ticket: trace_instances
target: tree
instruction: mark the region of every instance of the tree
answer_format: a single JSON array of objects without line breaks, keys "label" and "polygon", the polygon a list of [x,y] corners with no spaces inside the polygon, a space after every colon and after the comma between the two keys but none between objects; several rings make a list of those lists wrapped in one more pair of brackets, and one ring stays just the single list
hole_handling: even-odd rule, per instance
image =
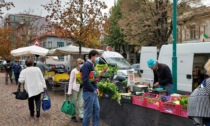
[{"label": "tree", "polygon": [[10,52],[14,47],[14,40],[13,35],[14,37],[14,31],[13,33],[14,28],[12,27],[1,27],[0,30],[0,56],[4,59],[11,59],[11,56]]},{"label": "tree", "polygon": [[122,53],[126,53],[127,56],[126,57],[128,61],[130,57],[129,55],[132,49],[133,51],[134,47],[135,46],[131,45],[124,40],[124,35],[120,26],[119,23],[120,20],[123,19],[123,14],[121,10],[121,5],[123,1],[124,0],[118,0],[111,9],[110,12],[110,16],[107,23],[108,23],[109,29],[105,31],[107,31],[107,35],[105,37],[104,42],[108,44],[109,46],[116,47],[120,48],[120,52]]},{"label": "tree", "polygon": [[[137,0],[133,1],[123,0],[121,7],[122,12],[124,18],[119,21],[119,23],[122,29],[124,36],[125,34],[124,40],[129,43],[133,45],[140,45],[157,46],[159,47],[164,44],[168,43],[168,39],[170,36],[172,32],[172,4],[170,0]],[[178,6],[179,14],[183,14],[183,11],[187,11],[193,8],[190,5],[200,2],[200,0],[183,0],[178,3]]]},{"label": "tree", "polygon": [[121,47],[122,47],[124,43],[125,44],[123,32],[122,34],[121,29],[118,23],[119,20],[122,19],[123,15],[121,11],[120,6],[122,0],[118,0],[116,4],[115,2],[115,5],[111,8],[110,12],[110,16],[107,23],[109,23],[110,27],[109,26],[109,30],[107,30],[107,36],[106,34],[104,42],[108,44],[109,46],[116,47],[116,46]]},{"label": "tree", "polygon": [[10,10],[12,8],[10,7],[15,7],[13,3],[14,2],[5,2],[5,0],[1,0],[0,3],[0,18],[2,18],[2,15],[5,13],[2,12],[2,8],[6,8],[6,10]]},{"label": "tree", "polygon": [[101,2],[100,0],[73,0],[70,2],[66,2],[64,6],[62,4],[61,0],[56,0],[55,2],[51,2],[43,6],[50,14],[46,16],[47,19],[54,22],[50,25],[52,26],[56,29],[58,29],[65,30],[63,36],[66,37],[70,37],[74,38],[77,45],[79,45],[79,55],[81,55],[81,47],[84,46],[88,46],[91,41],[90,36],[94,36],[94,40],[95,39],[99,40],[101,35],[100,32],[103,28],[103,24],[105,21],[107,17],[102,12],[102,10],[106,8],[105,2]]}]

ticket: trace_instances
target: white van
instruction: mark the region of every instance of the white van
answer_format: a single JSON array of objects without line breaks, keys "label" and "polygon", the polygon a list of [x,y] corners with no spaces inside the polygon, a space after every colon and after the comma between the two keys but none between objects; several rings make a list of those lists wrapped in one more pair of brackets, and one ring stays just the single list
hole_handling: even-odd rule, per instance
[{"label": "white van", "polygon": [[[178,91],[183,92],[192,92],[198,85],[202,80],[204,77],[205,72],[204,70],[204,66],[207,61],[210,57],[210,42],[206,42],[202,43],[189,43],[177,44],[177,87]],[[152,70],[148,68],[147,64],[147,60],[151,58],[156,59],[157,59],[157,48],[155,47],[142,47],[141,51],[140,66],[140,70],[142,77],[142,81],[147,82],[149,82],[152,86],[153,82],[153,74]],[[159,55],[158,62],[161,63],[167,64],[172,71],[172,44],[168,45],[163,45],[160,50]]]},{"label": "white van", "polygon": [[117,64],[117,65],[119,68],[118,72],[117,70],[117,75],[127,76],[127,70],[135,70],[133,69],[132,69],[130,64],[120,53],[112,51],[104,51],[101,55],[102,58],[108,63]]}]

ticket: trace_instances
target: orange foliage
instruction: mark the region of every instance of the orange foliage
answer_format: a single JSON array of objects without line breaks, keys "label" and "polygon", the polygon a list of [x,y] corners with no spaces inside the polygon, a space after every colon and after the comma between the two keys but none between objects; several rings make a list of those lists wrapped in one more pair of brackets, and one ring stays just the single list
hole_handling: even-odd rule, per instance
[{"label": "orange foliage", "polygon": [[4,59],[10,59],[11,57],[10,52],[14,47],[14,39],[13,37],[14,35],[13,28],[11,27],[6,28],[8,27],[1,27],[0,30],[0,56]]},{"label": "orange foliage", "polygon": [[[94,45],[93,46],[95,40],[99,41],[101,36],[101,31],[104,31],[105,28],[103,27],[105,22],[107,18],[106,14],[102,14],[102,10],[107,8],[107,7],[104,2],[97,0],[73,0],[70,2],[66,2],[64,6],[63,7],[62,0],[57,0],[46,5],[42,5],[50,14],[45,17],[49,20],[54,22],[50,25],[55,27],[57,35],[63,37],[72,37],[77,43],[80,46],[84,45],[85,46],[90,46],[99,47]],[[94,35],[94,39],[92,39],[93,37]]]}]

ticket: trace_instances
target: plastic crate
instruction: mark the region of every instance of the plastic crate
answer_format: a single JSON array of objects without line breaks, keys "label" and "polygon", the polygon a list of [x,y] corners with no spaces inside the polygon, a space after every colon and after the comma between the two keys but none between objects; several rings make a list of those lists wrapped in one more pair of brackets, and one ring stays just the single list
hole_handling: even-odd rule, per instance
[{"label": "plastic crate", "polygon": [[179,115],[180,111],[179,113],[180,109],[179,105],[174,104],[176,103],[168,102],[159,102],[160,104],[160,112],[171,114],[180,116]]},{"label": "plastic crate", "polygon": [[183,117],[188,118],[188,116],[187,107],[185,105],[185,107],[180,105],[179,108],[180,108],[179,111],[179,116]]},{"label": "plastic crate", "polygon": [[138,105],[141,106],[146,107],[146,104],[144,96],[140,96],[132,95],[132,104]]},{"label": "plastic crate", "polygon": [[145,97],[146,107],[149,108],[157,110],[161,110],[160,109],[159,107],[160,107],[159,103],[160,105],[159,101],[160,103],[160,99],[158,94],[147,93],[143,96]]},{"label": "plastic crate", "polygon": [[121,103],[132,103],[132,96],[122,95],[121,96]]},{"label": "plastic crate", "polygon": [[59,82],[61,80],[68,80],[69,79],[69,75],[65,73],[61,74],[55,74],[54,78],[52,79],[56,82]]}]

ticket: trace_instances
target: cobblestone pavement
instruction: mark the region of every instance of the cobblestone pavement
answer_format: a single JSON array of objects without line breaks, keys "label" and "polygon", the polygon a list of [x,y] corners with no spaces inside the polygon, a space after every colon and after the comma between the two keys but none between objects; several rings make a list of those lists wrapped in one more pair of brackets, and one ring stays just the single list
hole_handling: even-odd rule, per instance
[{"label": "cobblestone pavement", "polygon": [[[64,94],[62,91],[50,91],[49,94],[51,98],[52,106],[50,110],[48,111],[41,111],[41,115],[39,119],[35,118],[37,117],[31,118],[29,115],[28,104],[27,100],[16,100],[14,95],[10,94],[13,92],[17,90],[17,85],[13,84],[11,84],[5,85],[4,80],[4,73],[0,73],[0,126],[79,126],[83,125],[79,122],[75,123],[70,121],[70,117],[64,114],[60,111],[60,108],[62,104],[65,99]],[[102,124],[99,126],[109,126],[102,122],[101,120],[100,124]]]}]

